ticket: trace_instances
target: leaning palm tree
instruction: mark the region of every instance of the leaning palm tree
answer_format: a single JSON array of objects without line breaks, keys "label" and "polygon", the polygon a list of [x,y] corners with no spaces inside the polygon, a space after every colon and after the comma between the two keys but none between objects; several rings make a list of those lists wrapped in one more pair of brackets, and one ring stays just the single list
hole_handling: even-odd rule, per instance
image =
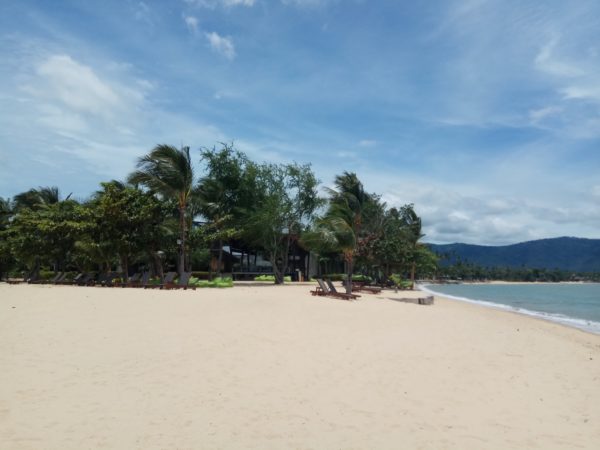
[{"label": "leaning palm tree", "polygon": [[129,175],[128,182],[134,184],[140,184],[161,195],[165,198],[172,198],[177,201],[179,214],[179,225],[180,239],[178,269],[180,277],[185,270],[186,252],[186,216],[194,182],[194,174],[189,151],[189,147],[176,148],[168,145],[158,145],[148,154],[139,159],[137,165],[138,170]]},{"label": "leaning palm tree", "polygon": [[352,293],[352,276],[355,256],[359,242],[362,227],[364,210],[371,197],[365,192],[362,184],[355,173],[345,172],[335,177],[335,189],[327,189],[330,196],[329,203],[329,208],[325,216],[317,221],[313,229],[303,234],[302,241],[304,245],[317,251],[334,252],[342,253],[346,266],[346,293]]},{"label": "leaning palm tree", "polygon": [[[51,187],[40,187],[36,189],[33,188],[29,190],[16,195],[13,200],[15,209],[17,211],[26,208],[34,210],[47,207],[50,205],[56,204],[60,202],[60,193],[58,187],[53,186]],[[69,200],[72,194],[69,194],[64,201]]]},{"label": "leaning palm tree", "polygon": [[415,275],[417,260],[419,256],[419,247],[420,245],[418,241],[425,236],[422,232],[422,222],[420,217],[415,213],[412,203],[401,208],[402,217],[406,231],[406,236],[409,249],[410,271],[411,285],[411,289],[414,289],[415,281]]}]

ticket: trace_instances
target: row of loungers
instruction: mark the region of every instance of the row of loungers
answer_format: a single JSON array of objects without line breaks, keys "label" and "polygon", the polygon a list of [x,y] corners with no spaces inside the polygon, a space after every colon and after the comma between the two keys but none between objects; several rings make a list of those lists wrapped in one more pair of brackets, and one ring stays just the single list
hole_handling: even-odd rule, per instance
[{"label": "row of loungers", "polygon": [[[48,280],[32,279],[28,279],[26,283],[33,284],[44,284],[67,285],[86,286],[109,287],[124,287],[151,289],[157,288],[162,289],[191,289],[196,290],[195,286],[190,286],[189,283],[192,273],[186,272],[176,281],[177,272],[171,272],[166,273],[162,282],[157,284],[150,281],[150,272],[137,273],[128,278],[128,282],[120,282],[121,274],[115,272],[107,273],[103,273],[96,275],[92,273],[80,273],[72,279],[68,279],[68,272],[56,273],[54,277]],[[20,281],[9,281],[9,283],[14,284],[20,283]]]}]

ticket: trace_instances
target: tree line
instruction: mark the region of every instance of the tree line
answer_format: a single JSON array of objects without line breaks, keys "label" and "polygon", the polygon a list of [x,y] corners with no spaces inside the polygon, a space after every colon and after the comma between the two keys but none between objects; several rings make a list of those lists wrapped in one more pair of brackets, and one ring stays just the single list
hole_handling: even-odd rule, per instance
[{"label": "tree line", "polygon": [[234,240],[263,255],[271,264],[276,283],[283,283],[288,267],[290,247],[294,244],[318,254],[322,271],[342,261],[348,281],[356,272],[384,282],[395,274],[414,279],[417,275],[426,276],[436,273],[437,259],[422,243],[421,221],[412,204],[390,209],[378,194],[366,192],[356,174],[345,172],[335,177],[333,188],[325,188],[326,196],[319,196],[319,182],[309,164],[287,164],[257,163],[229,144],[222,144],[220,148],[201,149],[198,156],[204,173],[196,175],[189,147],[157,146],[137,161],[136,169],[123,181],[112,180],[100,183],[99,189],[87,199],[78,201],[70,194],[63,198],[56,187],[33,188],[10,198],[0,198],[0,276],[18,272],[34,274],[43,269],[108,272],[118,267],[126,281],[132,267],[146,266],[158,277],[162,277],[166,267],[176,266],[178,273],[206,268],[211,257],[217,260],[217,271],[221,270],[225,247]]},{"label": "tree line", "polygon": [[600,273],[594,272],[577,272],[556,268],[552,269],[523,267],[504,267],[500,266],[492,267],[486,267],[463,261],[459,261],[451,265],[440,264],[437,274],[438,279],[473,281],[497,280],[504,281],[527,282],[551,282],[574,281],[592,281],[596,282],[600,281]]}]

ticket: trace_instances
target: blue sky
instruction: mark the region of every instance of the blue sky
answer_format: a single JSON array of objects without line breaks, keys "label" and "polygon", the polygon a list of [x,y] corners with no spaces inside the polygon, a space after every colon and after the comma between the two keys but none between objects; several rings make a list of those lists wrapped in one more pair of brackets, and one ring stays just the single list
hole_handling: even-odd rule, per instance
[{"label": "blue sky", "polygon": [[325,186],[344,170],[357,172],[368,191],[380,193],[390,206],[412,202],[423,219],[427,242],[465,242],[495,245],[563,235],[600,238],[600,4],[595,0],[528,1],[494,0],[433,1],[287,0],[58,1],[4,0],[0,7],[0,196],[7,197],[36,186],[58,185],[63,193],[85,198],[104,180],[124,178],[134,167],[135,160],[160,142],[195,149],[231,142],[254,159],[276,162],[310,162]]}]

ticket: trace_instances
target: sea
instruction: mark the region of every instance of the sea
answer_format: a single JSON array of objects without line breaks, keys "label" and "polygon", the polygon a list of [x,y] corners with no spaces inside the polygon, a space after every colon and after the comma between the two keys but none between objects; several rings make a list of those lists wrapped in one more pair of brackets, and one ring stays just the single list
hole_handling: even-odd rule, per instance
[{"label": "sea", "polygon": [[474,303],[524,314],[563,324],[600,335],[600,283],[549,283],[547,284],[424,284],[419,286],[422,290],[458,300]]}]

